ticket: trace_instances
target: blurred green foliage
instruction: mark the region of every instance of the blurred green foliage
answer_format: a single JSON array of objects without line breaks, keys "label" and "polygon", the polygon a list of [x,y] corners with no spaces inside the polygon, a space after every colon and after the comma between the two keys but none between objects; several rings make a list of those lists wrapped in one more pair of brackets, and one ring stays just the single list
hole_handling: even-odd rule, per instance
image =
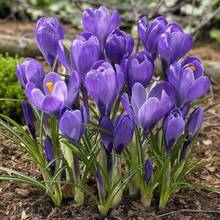
[{"label": "blurred green foliage", "polygon": [[[24,97],[24,93],[22,88],[21,88],[20,84],[17,79],[16,74],[16,65],[18,62],[22,62],[23,58],[13,57],[8,56],[8,55],[4,56],[0,54],[0,98],[3,99],[21,99]],[[6,100],[1,100],[0,103],[0,113],[6,114],[7,115],[18,121],[20,121],[22,112],[21,111],[21,102]]]},{"label": "blurred green foliage", "polygon": [[9,12],[21,19],[28,18],[32,20],[36,20],[42,16],[56,16],[65,23],[69,23],[81,29],[81,22],[82,10],[88,7],[97,7],[101,5],[105,5],[111,9],[118,9],[120,12],[122,21],[121,25],[123,29],[132,30],[136,20],[143,15],[145,15],[150,19],[160,15],[166,16],[169,20],[173,20],[179,22],[184,26],[185,30],[197,37],[199,33],[203,37],[203,33],[216,39],[216,32],[208,34],[210,30],[215,29],[220,30],[220,0],[170,0],[166,1],[162,0],[58,0],[4,0],[0,1],[0,17],[5,16],[5,13]]}]

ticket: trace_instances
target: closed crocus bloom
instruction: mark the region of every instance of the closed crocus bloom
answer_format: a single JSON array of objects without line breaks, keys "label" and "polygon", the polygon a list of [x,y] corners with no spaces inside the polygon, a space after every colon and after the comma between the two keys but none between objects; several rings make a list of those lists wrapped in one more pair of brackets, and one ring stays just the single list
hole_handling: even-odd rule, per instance
[{"label": "closed crocus bloom", "polygon": [[140,39],[144,46],[146,51],[151,54],[152,58],[155,60],[158,52],[158,41],[160,36],[164,31],[166,27],[167,23],[167,20],[162,16],[160,16],[154,19],[147,25],[147,21],[146,17],[142,17],[138,22],[138,34]]},{"label": "closed crocus bloom", "polygon": [[148,185],[152,177],[153,173],[153,164],[151,159],[147,159],[145,162],[144,168],[145,176],[145,180],[147,185]]},{"label": "closed crocus bloom", "polygon": [[102,6],[97,9],[88,9],[84,10],[83,15],[82,22],[84,30],[84,31],[89,32],[93,34],[98,37],[102,46],[104,45],[104,42],[108,34],[109,34],[119,25],[120,21],[120,16],[118,12],[119,11],[113,10],[112,14],[111,16],[107,8],[103,6]]},{"label": "closed crocus bloom", "polygon": [[90,33],[86,32],[84,32],[75,40],[73,42],[71,46],[70,58],[70,62],[73,69],[77,71],[82,79],[84,80],[86,74],[91,68],[94,63],[99,60],[100,56],[100,46],[97,37]]},{"label": "closed crocus bloom", "polygon": [[165,82],[159,82],[150,92],[148,96],[143,85],[139,83],[135,83],[132,89],[131,106],[129,102],[128,97],[123,93],[122,100],[122,104],[126,111],[134,120],[134,121],[146,131],[152,129],[155,124],[171,110],[175,102],[175,94],[172,87],[169,83]]},{"label": "closed crocus bloom", "polygon": [[160,36],[158,44],[158,50],[163,63],[164,72],[165,71],[166,71],[169,65],[173,64],[176,60],[177,61],[185,55],[192,47],[192,37],[188,34],[184,33],[179,25],[175,23],[171,23],[167,28],[165,32]]},{"label": "closed crocus bloom", "polygon": [[64,38],[64,33],[63,29],[61,25],[57,19],[53,17],[43,17],[38,20],[35,30],[35,35],[38,47],[49,65],[52,67],[56,58],[57,54],[57,48],[59,40]]},{"label": "closed crocus bloom", "polygon": [[169,155],[172,149],[172,148],[179,138],[184,132],[185,127],[185,123],[183,118],[180,109],[176,108],[174,109],[173,109],[165,119],[163,123],[163,128],[166,145],[166,150]]},{"label": "closed crocus bloom", "polygon": [[126,81],[130,91],[132,90],[133,85],[137,82],[141,83],[145,88],[151,80],[153,76],[154,67],[153,62],[150,55],[146,53],[143,51],[137,53],[132,55],[127,61],[126,68],[125,66],[126,77]]},{"label": "closed crocus bloom", "polygon": [[113,141],[114,149],[117,154],[121,154],[121,153],[125,147],[127,147],[130,142],[131,142],[133,135],[134,131],[134,127],[135,127],[133,119],[131,119],[129,115],[121,115],[117,117],[115,122],[114,125]]},{"label": "closed crocus bloom", "polygon": [[61,76],[54,72],[50,72],[45,76],[43,84],[43,88],[42,90],[36,87],[37,86],[33,83],[28,83],[26,86],[26,94],[32,104],[38,109],[46,113],[58,115],[61,110],[64,106],[72,107],[72,105],[74,101],[77,96],[80,85],[80,80],[76,72],[72,73],[67,84]]},{"label": "closed crocus bloom", "polygon": [[101,138],[104,146],[107,153],[111,153],[113,146],[113,131],[114,129],[112,121],[108,118],[110,117],[105,116],[100,120],[99,127],[106,130],[106,131],[101,130],[100,133]]},{"label": "closed crocus bloom", "polygon": [[210,87],[210,81],[207,76],[204,76],[200,71],[199,75],[197,71],[196,75],[194,72],[195,69],[192,63],[190,68],[188,65],[183,65],[183,68],[181,62],[176,62],[167,70],[167,74],[168,80],[172,85],[175,89],[176,97],[176,104],[180,107],[181,107],[188,103],[201,97],[207,93]]},{"label": "closed crocus bloom", "polygon": [[124,31],[117,29],[116,29],[109,35],[108,36],[105,45],[105,53],[107,57],[110,62],[116,64],[120,64],[123,57],[128,57],[132,52],[134,45],[134,41],[131,35],[130,34],[126,34]]},{"label": "closed crocus bloom", "polygon": [[186,128],[185,130],[194,136],[197,133],[201,126],[204,118],[204,110],[200,107],[197,108],[193,111],[189,117],[189,118],[186,124]]},{"label": "closed crocus bloom", "polygon": [[85,84],[89,94],[94,100],[96,103],[100,111],[101,115],[109,115],[111,111],[112,106],[116,98],[122,87],[123,83],[123,73],[120,67],[121,66],[116,65],[116,72],[113,68],[112,65],[102,60],[95,63],[92,68],[87,74],[85,78]]},{"label": "closed crocus bloom", "polygon": [[25,121],[28,128],[28,129],[33,137],[36,138],[35,129],[33,117],[33,112],[31,107],[28,103],[27,101],[23,100],[22,103],[22,108]]},{"label": "closed crocus bloom", "polygon": [[79,142],[84,130],[84,123],[82,111],[78,110],[66,110],[62,115],[59,122],[59,128],[63,135],[72,141]]},{"label": "closed crocus bloom", "polygon": [[23,63],[17,64],[16,69],[16,74],[18,79],[24,88],[28,82],[31,82],[34,83],[39,89],[42,85],[43,79],[44,79],[45,73],[42,66],[39,62],[34,59],[30,58],[26,58]]}]

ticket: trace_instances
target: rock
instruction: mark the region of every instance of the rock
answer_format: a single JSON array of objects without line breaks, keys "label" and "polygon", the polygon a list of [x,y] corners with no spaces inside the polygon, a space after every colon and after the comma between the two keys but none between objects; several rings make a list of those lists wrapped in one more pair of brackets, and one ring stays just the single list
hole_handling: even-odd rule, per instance
[{"label": "rock", "polygon": [[30,193],[30,191],[26,189],[24,189],[16,188],[15,191],[18,195],[24,197],[28,197]]}]

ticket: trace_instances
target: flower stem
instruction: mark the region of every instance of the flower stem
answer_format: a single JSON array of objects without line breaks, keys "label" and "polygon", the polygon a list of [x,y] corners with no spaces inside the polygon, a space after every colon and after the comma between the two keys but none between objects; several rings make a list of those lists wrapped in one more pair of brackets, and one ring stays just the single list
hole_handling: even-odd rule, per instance
[{"label": "flower stem", "polygon": [[[113,185],[120,180],[122,174],[121,169],[121,156],[117,154],[113,154],[113,159],[112,176],[112,185]],[[122,199],[123,193],[123,189],[120,189],[115,196],[112,201],[112,205],[110,206],[114,207],[117,207],[120,203]]]}]

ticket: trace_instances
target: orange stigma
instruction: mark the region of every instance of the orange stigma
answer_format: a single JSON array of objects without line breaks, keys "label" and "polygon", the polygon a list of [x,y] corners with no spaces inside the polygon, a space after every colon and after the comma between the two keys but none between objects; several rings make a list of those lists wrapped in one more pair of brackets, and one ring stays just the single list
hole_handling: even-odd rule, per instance
[{"label": "orange stigma", "polygon": [[190,64],[186,67],[192,70],[194,72],[196,69],[196,67],[192,64]]},{"label": "orange stigma", "polygon": [[53,91],[53,83],[50,81],[46,83],[46,85],[50,93],[51,95]]}]

